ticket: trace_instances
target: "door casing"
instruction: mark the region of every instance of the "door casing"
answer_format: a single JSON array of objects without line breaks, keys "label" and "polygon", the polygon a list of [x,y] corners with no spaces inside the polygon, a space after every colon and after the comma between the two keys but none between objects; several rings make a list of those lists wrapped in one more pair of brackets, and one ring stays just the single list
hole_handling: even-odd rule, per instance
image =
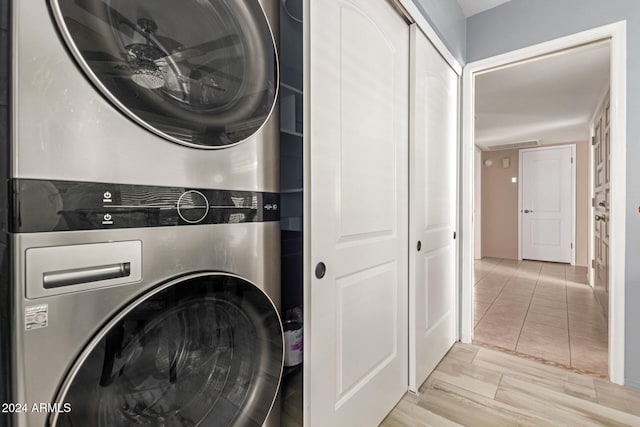
[{"label": "door casing", "polygon": [[622,21],[541,43],[467,64],[463,71],[463,85],[461,189],[462,193],[461,214],[461,342],[470,343],[473,336],[472,288],[473,284],[473,238],[474,140],[475,75],[493,69],[523,62],[539,56],[557,52],[584,44],[605,39],[611,39],[611,161],[612,165],[611,178],[610,268],[609,275],[610,290],[609,313],[609,379],[614,383],[624,385],[625,287],[625,241],[626,199],[626,99],[627,95],[626,80],[626,61],[627,51],[626,21]]}]

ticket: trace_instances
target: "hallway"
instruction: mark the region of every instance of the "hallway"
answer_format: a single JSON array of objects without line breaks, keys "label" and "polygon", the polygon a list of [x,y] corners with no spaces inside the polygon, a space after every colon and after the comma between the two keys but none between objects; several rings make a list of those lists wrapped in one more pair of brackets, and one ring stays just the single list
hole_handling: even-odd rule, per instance
[{"label": "hallway", "polygon": [[550,362],[604,378],[608,378],[608,333],[606,320],[587,282],[586,267],[578,267],[562,264],[485,258],[475,261],[474,297],[474,343],[487,345]]}]

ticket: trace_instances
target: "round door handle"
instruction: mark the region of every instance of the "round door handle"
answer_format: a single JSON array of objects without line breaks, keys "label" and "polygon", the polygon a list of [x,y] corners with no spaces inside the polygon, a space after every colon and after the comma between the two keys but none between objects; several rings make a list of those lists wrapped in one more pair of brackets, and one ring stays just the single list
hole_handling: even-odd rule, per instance
[{"label": "round door handle", "polygon": [[323,262],[319,262],[316,266],[315,270],[315,274],[316,278],[321,279],[325,276],[326,272],[326,266]]},{"label": "round door handle", "polygon": [[599,215],[595,215],[595,220],[598,221],[605,219]]},{"label": "round door handle", "polygon": [[421,247],[422,247],[421,241],[418,241],[417,244],[417,250],[418,252],[421,251]]}]

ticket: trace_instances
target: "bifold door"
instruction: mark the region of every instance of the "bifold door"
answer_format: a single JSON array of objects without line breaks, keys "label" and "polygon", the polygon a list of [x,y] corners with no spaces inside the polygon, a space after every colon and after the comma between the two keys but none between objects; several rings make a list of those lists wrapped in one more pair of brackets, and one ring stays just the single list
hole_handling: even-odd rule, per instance
[{"label": "bifold door", "polygon": [[307,341],[307,363],[311,366],[306,397],[305,424],[312,426],[374,426],[379,424],[407,390],[408,364],[407,296],[408,196],[408,156],[409,26],[388,2],[381,0],[326,0],[310,2],[310,183],[310,252],[313,274],[310,285],[310,334]]}]

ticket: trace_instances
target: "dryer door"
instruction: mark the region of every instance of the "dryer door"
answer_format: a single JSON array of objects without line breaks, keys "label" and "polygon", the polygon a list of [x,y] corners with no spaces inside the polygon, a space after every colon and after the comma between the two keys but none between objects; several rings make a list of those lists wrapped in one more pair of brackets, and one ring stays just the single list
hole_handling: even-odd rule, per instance
[{"label": "dryer door", "polygon": [[101,92],[126,115],[148,129],[174,142],[201,148],[214,148],[236,144],[258,131],[270,115],[275,103],[278,78],[274,41],[268,21],[259,1],[215,0],[50,0],[53,13],[66,44],[82,69]]},{"label": "dryer door", "polygon": [[205,273],[182,278],[162,286],[132,303],[107,325],[86,348],[70,371],[61,388],[56,402],[60,411],[51,415],[50,425],[55,427],[70,426],[231,426],[261,426],[273,405],[279,385],[283,363],[283,334],[278,314],[270,299],[254,285],[236,276],[216,273]]}]

